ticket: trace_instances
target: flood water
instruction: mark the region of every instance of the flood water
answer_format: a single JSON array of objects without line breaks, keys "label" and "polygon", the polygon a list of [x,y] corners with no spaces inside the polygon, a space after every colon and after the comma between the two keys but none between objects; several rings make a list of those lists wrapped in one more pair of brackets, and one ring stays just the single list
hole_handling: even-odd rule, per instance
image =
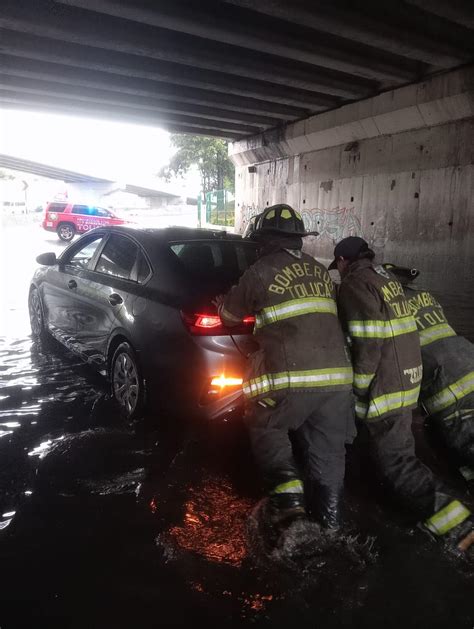
[{"label": "flood water", "polygon": [[[452,627],[470,629],[474,626],[474,567],[444,554],[384,497],[365,461],[363,444],[350,448],[347,475],[347,527],[334,541],[321,534],[315,525],[292,530],[279,554],[267,554],[257,534],[261,489],[241,422],[182,429],[179,419],[153,413],[133,429],[122,425],[108,396],[104,381],[55,343],[33,343],[30,337],[26,305],[27,284],[38,252],[61,249],[54,236],[45,235],[39,229],[11,227],[4,231],[1,251],[0,416],[0,629],[43,627],[79,628],[188,626],[200,622],[219,626],[318,627]],[[465,484],[449,466],[443,453],[427,442],[419,417],[414,426],[421,456],[463,494]]]}]

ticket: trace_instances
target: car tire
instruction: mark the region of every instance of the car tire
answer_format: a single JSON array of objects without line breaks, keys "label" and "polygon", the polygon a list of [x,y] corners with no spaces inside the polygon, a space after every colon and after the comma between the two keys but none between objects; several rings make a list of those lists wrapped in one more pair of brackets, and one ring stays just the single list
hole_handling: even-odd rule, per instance
[{"label": "car tire", "polygon": [[68,242],[72,240],[76,232],[75,227],[72,223],[63,222],[58,225],[57,230],[57,234],[59,238],[63,241]]},{"label": "car tire", "polygon": [[142,415],[144,407],[144,384],[136,354],[131,345],[127,342],[123,342],[115,349],[110,362],[110,373],[111,393],[120,410],[122,417],[128,422],[138,419]]},{"label": "car tire", "polygon": [[43,305],[37,287],[32,287],[29,294],[28,302],[28,306],[32,336],[35,339],[44,339],[47,334],[46,326],[45,328]]}]

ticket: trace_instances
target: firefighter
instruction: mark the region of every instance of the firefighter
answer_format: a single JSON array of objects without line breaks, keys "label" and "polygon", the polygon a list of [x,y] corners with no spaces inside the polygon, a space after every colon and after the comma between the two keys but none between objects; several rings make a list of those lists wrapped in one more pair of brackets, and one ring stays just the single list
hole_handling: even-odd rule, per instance
[{"label": "firefighter", "polygon": [[444,541],[453,549],[463,550],[474,541],[472,514],[462,503],[454,499],[429,470],[415,455],[414,440],[411,429],[412,409],[416,407],[422,378],[422,363],[417,325],[400,283],[389,271],[373,263],[375,255],[364,239],[351,236],[340,241],[335,247],[334,258],[329,269],[337,268],[341,276],[338,304],[343,323],[350,339],[354,371],[354,391],[356,395],[356,416],[363,424],[368,433],[371,452],[381,476],[385,483],[406,506],[414,510],[422,519],[421,527]]},{"label": "firefighter", "polygon": [[449,323],[441,305],[433,295],[425,290],[414,288],[411,284],[419,274],[419,270],[387,264],[385,266],[398,278],[402,285],[411,311],[415,319],[420,337],[423,372],[419,402],[427,414],[429,424],[451,452],[461,473],[472,489],[474,489],[474,346],[466,339],[458,335]]},{"label": "firefighter", "polygon": [[[248,403],[247,420],[253,452],[268,492],[267,515],[274,531],[283,532],[293,519],[306,516],[306,509],[324,528],[335,529],[341,524],[341,506],[345,465],[345,443],[352,440],[355,432],[353,411],[352,368],[337,313],[334,287],[327,270],[322,264],[302,252],[302,237],[307,234],[300,214],[285,204],[269,207],[258,217],[252,237],[259,243],[259,257],[227,295],[216,300],[222,320],[227,326],[238,325],[244,317],[255,314],[255,336],[259,349],[249,357],[249,371],[242,387]],[[294,457],[291,440],[295,438],[304,463],[301,474]]]}]

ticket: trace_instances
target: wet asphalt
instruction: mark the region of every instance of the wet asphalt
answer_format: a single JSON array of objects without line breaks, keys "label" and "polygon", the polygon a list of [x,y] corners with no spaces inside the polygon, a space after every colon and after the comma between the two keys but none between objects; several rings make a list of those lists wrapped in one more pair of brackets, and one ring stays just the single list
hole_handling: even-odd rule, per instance
[{"label": "wet asphalt", "polygon": [[[33,627],[89,628],[102,627],[145,628],[195,625],[297,627],[448,627],[472,629],[474,622],[474,567],[444,553],[384,496],[366,460],[364,443],[357,443],[349,452],[347,475],[347,528],[343,537],[331,541],[314,527],[292,530],[280,556],[268,555],[260,544],[255,506],[263,495],[240,417],[219,425],[190,426],[185,418],[164,416],[157,410],[132,427],[121,424],[103,379],[54,342],[34,343],[30,338],[25,296],[37,253],[62,249],[54,235],[44,234],[36,225],[4,227],[0,252],[1,273],[0,342],[0,628]],[[466,488],[442,450],[428,438],[419,416],[414,425],[420,456],[455,487],[461,497],[469,501]]]}]

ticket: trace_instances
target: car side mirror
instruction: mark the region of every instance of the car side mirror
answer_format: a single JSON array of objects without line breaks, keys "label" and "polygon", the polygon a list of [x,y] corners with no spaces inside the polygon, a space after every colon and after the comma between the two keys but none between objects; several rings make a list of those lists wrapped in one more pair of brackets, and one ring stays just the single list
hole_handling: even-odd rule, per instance
[{"label": "car side mirror", "polygon": [[55,253],[53,252],[49,252],[41,254],[40,255],[36,257],[36,262],[42,265],[48,266],[52,266],[58,263],[58,261]]}]

